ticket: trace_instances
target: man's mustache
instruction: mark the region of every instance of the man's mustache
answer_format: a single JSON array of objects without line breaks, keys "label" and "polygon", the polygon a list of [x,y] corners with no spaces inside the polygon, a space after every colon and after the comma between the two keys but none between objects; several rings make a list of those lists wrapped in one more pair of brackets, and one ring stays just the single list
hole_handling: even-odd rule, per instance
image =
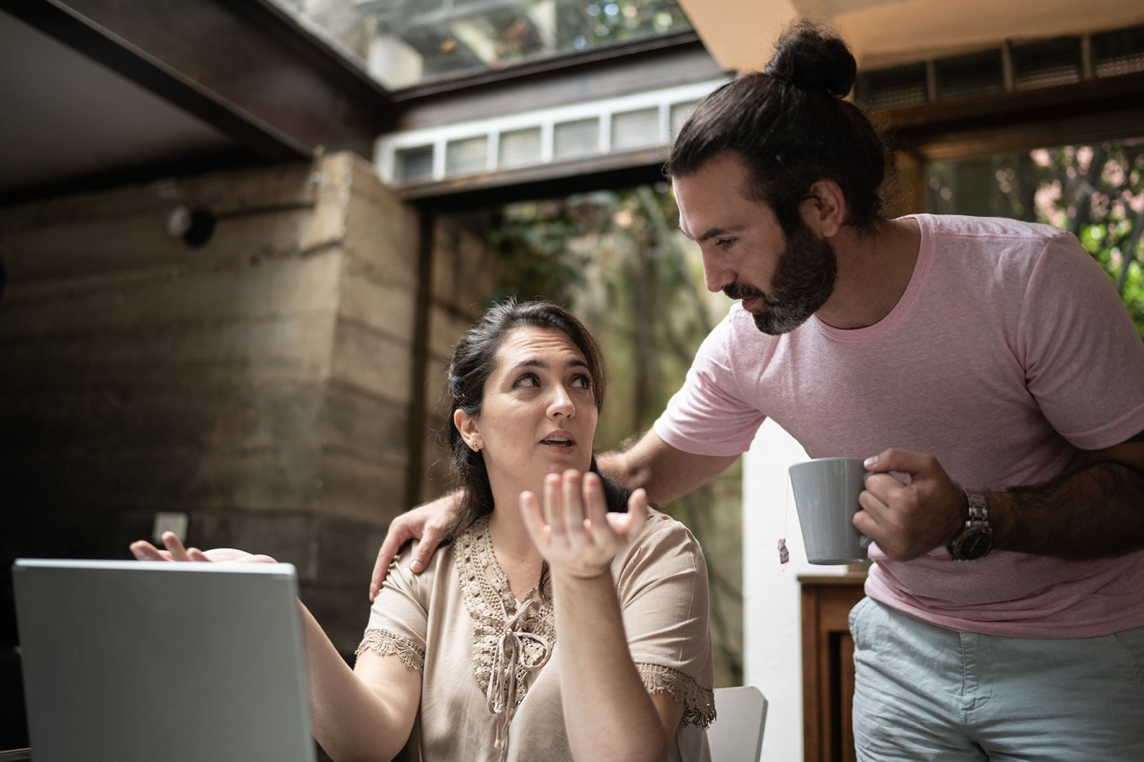
[{"label": "man's mustache", "polygon": [[723,293],[733,300],[739,300],[755,298],[764,298],[764,294],[756,288],[749,285],[735,282],[722,288]]}]

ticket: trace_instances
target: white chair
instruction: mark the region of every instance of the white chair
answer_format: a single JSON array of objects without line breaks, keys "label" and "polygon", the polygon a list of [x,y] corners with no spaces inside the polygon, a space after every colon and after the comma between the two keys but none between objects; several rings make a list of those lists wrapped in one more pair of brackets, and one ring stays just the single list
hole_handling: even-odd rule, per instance
[{"label": "white chair", "polygon": [[760,758],[768,702],[760,691],[752,686],[715,689],[714,694],[717,719],[708,727],[707,734],[712,762],[757,762]]}]

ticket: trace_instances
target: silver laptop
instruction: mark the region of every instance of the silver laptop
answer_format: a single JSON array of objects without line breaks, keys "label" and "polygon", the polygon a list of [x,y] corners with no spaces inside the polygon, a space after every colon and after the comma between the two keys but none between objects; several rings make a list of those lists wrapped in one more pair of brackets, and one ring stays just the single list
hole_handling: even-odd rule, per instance
[{"label": "silver laptop", "polygon": [[295,569],[289,564],[232,564],[43,560],[16,560],[13,573],[32,756],[35,762],[237,761],[314,762],[315,748],[311,733]]}]

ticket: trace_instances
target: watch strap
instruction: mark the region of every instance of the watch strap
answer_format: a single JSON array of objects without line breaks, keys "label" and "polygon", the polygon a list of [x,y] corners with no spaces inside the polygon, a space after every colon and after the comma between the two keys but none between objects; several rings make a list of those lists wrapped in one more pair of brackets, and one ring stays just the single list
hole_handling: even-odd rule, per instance
[{"label": "watch strap", "polygon": [[963,529],[947,548],[952,558],[957,561],[975,561],[987,555],[991,550],[992,524],[989,517],[988,506],[985,494],[979,493],[972,493],[965,489],[967,509],[967,516]]}]

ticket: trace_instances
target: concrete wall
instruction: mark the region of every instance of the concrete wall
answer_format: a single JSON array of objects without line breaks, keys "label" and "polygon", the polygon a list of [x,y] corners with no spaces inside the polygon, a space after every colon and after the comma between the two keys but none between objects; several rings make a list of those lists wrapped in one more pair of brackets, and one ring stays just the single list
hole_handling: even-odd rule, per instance
[{"label": "concrete wall", "polygon": [[429,330],[426,350],[424,412],[425,418],[421,478],[417,500],[426,501],[441,495],[451,487],[449,453],[444,445],[448,428],[452,427],[451,408],[445,403],[446,369],[455,341],[481,314],[496,284],[496,266],[493,255],[480,231],[486,221],[482,216],[438,218],[433,225],[433,256],[429,302]]},{"label": "concrete wall", "polygon": [[[188,514],[188,542],[200,547],[235,546],[297,564],[303,597],[344,654],[355,649],[368,615],[367,584],[374,557],[391,518],[406,508],[416,320],[420,216],[380,183],[369,164],[349,154],[336,154],[313,163],[199,177],[0,209],[0,258],[9,280],[0,302],[0,564],[3,568],[0,644],[15,643],[9,565],[16,556],[126,558],[129,541],[150,536],[157,511]],[[436,223],[426,405],[435,413],[442,358],[492,286],[481,239],[453,221]],[[218,224],[206,244],[194,249],[167,232],[168,218],[177,206],[210,209]],[[443,490],[445,468],[429,457],[425,493]]]}]

